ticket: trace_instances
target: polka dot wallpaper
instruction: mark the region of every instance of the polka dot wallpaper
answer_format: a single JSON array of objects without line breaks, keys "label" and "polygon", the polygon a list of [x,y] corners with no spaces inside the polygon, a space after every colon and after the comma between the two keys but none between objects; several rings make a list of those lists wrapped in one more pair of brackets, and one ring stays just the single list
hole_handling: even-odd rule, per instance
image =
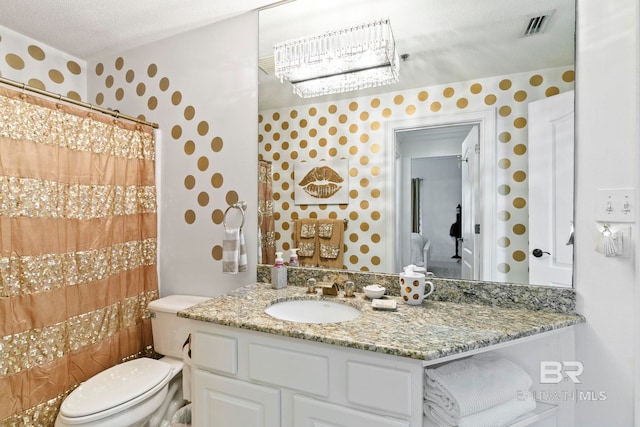
[{"label": "polka dot wallpaper", "polygon": [[8,29],[0,27],[0,76],[44,90],[59,94],[75,100],[86,100],[86,62]]},{"label": "polka dot wallpaper", "polygon": [[[259,117],[259,157],[272,162],[274,206],[278,250],[290,250],[293,239],[293,220],[300,218],[341,218],[349,220],[345,235],[345,267],[353,270],[380,271],[385,251],[385,200],[393,196],[392,191],[384,187],[386,173],[384,127],[386,122],[413,118],[482,110],[495,107],[497,113],[496,136],[497,165],[496,206],[487,208],[495,210],[498,220],[497,236],[498,256],[494,274],[501,280],[519,283],[528,282],[528,253],[527,103],[574,89],[574,70],[568,67],[550,69],[424,88],[336,102],[320,103],[275,110],[261,111]],[[295,205],[293,186],[294,181],[293,166],[298,161],[320,161],[334,158],[349,158],[349,203],[340,205]]]}]

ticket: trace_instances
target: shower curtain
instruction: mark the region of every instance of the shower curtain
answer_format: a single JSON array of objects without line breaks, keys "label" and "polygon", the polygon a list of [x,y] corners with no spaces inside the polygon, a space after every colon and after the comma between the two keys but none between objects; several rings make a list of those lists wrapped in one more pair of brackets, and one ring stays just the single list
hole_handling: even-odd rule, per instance
[{"label": "shower curtain", "polygon": [[259,167],[258,199],[259,205],[258,209],[259,225],[259,230],[260,234],[259,239],[260,248],[259,249],[260,263],[273,265],[275,261],[275,223],[273,213],[272,176],[272,166],[270,162],[263,160],[259,160]]},{"label": "shower curtain", "polygon": [[415,233],[420,233],[421,217],[421,211],[420,188],[421,178],[411,178],[411,210],[412,232]]},{"label": "shower curtain", "polygon": [[0,87],[0,425],[52,425],[63,398],[82,381],[126,359],[140,354],[151,346],[150,322],[146,313],[147,302],[158,297],[158,282],[156,270],[156,194],[154,172],[155,144],[151,127],[121,122],[90,111],[72,107]]}]

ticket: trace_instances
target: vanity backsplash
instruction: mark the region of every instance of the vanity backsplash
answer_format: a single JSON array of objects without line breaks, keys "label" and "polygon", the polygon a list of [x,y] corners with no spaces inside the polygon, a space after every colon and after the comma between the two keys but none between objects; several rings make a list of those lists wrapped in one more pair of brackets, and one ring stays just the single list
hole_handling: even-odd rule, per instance
[{"label": "vanity backsplash", "polygon": [[[574,289],[535,285],[529,285],[447,279],[436,278],[427,279],[434,283],[435,291],[427,299],[437,301],[486,305],[507,308],[523,308],[531,310],[548,311],[560,313],[575,313],[576,297]],[[346,280],[354,281],[356,292],[363,292],[362,287],[373,284],[377,284],[386,288],[389,295],[400,296],[399,279],[398,274],[375,273],[334,269],[327,269],[300,267],[287,267],[288,286],[306,286],[307,279],[314,278],[319,281],[334,282],[341,286]],[[257,272],[257,282],[271,283],[271,265],[258,265]]]}]

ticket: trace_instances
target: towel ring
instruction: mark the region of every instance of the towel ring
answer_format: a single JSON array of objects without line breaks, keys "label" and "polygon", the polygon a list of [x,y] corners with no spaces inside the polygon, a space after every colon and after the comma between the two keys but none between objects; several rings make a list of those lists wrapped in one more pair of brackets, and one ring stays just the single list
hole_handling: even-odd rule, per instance
[{"label": "towel ring", "polygon": [[223,217],[223,225],[226,229],[227,226],[226,221],[228,212],[232,209],[236,209],[240,210],[242,216],[242,220],[241,224],[239,228],[242,228],[244,224],[245,220],[245,216],[246,202],[240,202],[230,205],[225,211]]}]

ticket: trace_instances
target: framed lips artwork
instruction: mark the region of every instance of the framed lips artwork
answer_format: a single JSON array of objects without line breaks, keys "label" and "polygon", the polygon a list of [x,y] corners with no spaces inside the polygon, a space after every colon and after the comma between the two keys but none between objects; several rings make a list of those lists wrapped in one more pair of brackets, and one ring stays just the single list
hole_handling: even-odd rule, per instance
[{"label": "framed lips artwork", "polygon": [[348,159],[333,159],[328,161],[310,162],[296,162],[294,165],[294,185],[295,205],[338,204],[348,204],[349,200],[348,179]]}]

